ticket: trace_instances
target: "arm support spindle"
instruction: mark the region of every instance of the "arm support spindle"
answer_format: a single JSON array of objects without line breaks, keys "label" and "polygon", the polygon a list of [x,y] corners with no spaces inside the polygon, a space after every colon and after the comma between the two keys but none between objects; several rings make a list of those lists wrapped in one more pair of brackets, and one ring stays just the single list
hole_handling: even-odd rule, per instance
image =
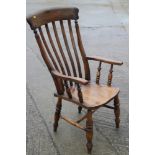
[{"label": "arm support spindle", "polygon": [[77,83],[77,88],[79,100],[80,103],[83,103],[83,97],[80,85]]},{"label": "arm support spindle", "polygon": [[100,77],[101,65],[102,62],[100,60],[99,64],[96,77],[96,84],[99,84]]},{"label": "arm support spindle", "polygon": [[108,81],[107,85],[110,86],[111,86],[112,80],[113,74],[112,76],[113,68],[113,64],[111,64],[111,65],[108,76]]}]

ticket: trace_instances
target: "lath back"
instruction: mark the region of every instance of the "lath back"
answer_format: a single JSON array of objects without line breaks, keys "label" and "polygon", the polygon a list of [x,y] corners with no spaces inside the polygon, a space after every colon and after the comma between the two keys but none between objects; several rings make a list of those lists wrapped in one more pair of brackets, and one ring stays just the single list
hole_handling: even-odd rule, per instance
[{"label": "lath back", "polygon": [[[41,12],[37,14],[27,18],[27,21],[34,32],[35,33],[35,37],[39,46],[42,56],[50,72],[56,70],[61,73],[66,75],[78,77],[83,78],[90,80],[90,72],[83,45],[81,39],[80,31],[78,23],[78,12],[79,12],[78,8],[56,8],[50,10]],[[83,67],[84,68],[84,72],[82,72]]]}]

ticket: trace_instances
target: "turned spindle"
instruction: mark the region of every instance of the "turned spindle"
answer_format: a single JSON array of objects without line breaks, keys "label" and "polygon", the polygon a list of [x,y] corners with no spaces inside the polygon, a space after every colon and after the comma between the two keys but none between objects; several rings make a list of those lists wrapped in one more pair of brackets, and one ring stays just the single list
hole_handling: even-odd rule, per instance
[{"label": "turned spindle", "polygon": [[80,85],[78,83],[77,86],[79,101],[81,103],[83,103],[83,97]]},{"label": "turned spindle", "polygon": [[112,80],[113,74],[112,76],[113,70],[113,64],[111,64],[111,65],[108,76],[108,81],[107,85],[110,86],[111,86]]},{"label": "turned spindle", "polygon": [[72,98],[72,96],[69,86],[68,88],[68,84],[67,81],[64,81],[64,85],[66,89],[66,92],[69,98]]},{"label": "turned spindle", "polygon": [[101,62],[100,60],[99,64],[96,76],[96,84],[99,84],[100,76],[101,66]]}]

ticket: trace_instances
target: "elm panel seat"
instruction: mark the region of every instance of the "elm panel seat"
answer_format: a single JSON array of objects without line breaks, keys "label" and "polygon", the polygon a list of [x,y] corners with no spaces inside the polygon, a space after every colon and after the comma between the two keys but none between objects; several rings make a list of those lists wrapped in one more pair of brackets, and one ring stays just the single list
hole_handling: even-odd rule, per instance
[{"label": "elm panel seat", "polygon": [[[100,106],[104,106],[102,105],[106,104],[114,98],[119,92],[119,88],[111,87],[110,87],[106,85],[101,85],[101,84],[99,85],[95,83],[88,83],[87,85],[83,85],[82,84],[81,89],[83,96],[83,102],[82,106],[84,106],[86,108],[90,108],[94,109],[99,107]],[[77,93],[78,95],[77,89],[74,87],[73,87],[69,90],[71,90],[72,98],[73,101],[74,99],[74,102],[78,103],[79,99]],[[67,99],[68,98],[67,93],[66,93],[61,97],[65,99]]]}]

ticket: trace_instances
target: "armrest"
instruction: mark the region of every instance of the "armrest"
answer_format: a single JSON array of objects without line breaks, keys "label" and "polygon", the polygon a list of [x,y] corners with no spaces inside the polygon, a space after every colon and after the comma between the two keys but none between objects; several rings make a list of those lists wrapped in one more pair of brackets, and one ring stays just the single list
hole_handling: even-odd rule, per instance
[{"label": "armrest", "polygon": [[115,65],[121,65],[124,63],[121,61],[117,61],[104,58],[103,58],[99,56],[87,56],[86,58],[89,60],[99,61],[102,62]]},{"label": "armrest", "polygon": [[62,79],[71,81],[77,83],[85,85],[88,84],[89,81],[86,80],[82,78],[69,76],[62,74],[56,71],[51,71],[51,75],[52,73],[53,75],[59,77],[57,78],[62,78]]}]

